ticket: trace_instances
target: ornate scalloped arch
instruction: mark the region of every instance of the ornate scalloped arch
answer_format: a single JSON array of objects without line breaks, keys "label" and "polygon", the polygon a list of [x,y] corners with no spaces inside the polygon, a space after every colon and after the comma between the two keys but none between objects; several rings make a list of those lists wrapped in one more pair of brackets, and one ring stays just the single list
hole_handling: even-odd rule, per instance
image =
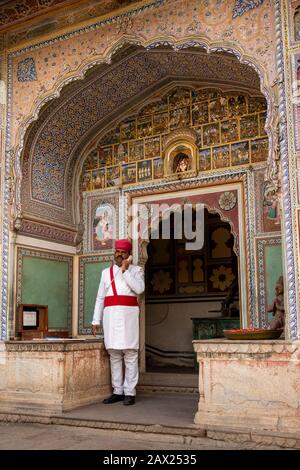
[{"label": "ornate scalloped arch", "polygon": [[219,52],[225,52],[234,55],[241,63],[249,66],[255,70],[259,77],[261,90],[267,101],[268,111],[267,116],[266,129],[269,140],[269,164],[270,168],[275,165],[274,161],[275,133],[272,128],[275,117],[275,97],[272,89],[267,82],[266,72],[256,59],[246,54],[241,47],[229,41],[218,41],[212,42],[207,38],[201,37],[192,39],[188,37],[177,41],[171,37],[160,37],[148,42],[136,38],[136,37],[125,36],[110,47],[103,56],[95,56],[83,61],[76,73],[67,73],[58,80],[53,90],[33,103],[32,111],[20,126],[17,136],[17,145],[13,152],[14,156],[12,164],[15,177],[13,190],[14,198],[13,218],[16,222],[21,216],[21,182],[22,174],[20,161],[25,139],[25,135],[30,125],[38,119],[41,109],[49,102],[59,97],[61,92],[64,87],[72,82],[85,78],[87,71],[100,64],[110,64],[114,55],[121,49],[131,45],[138,46],[147,50],[163,46],[168,46],[173,50],[179,52],[187,49],[198,48],[204,50],[208,53]]},{"label": "ornate scalloped arch", "polygon": [[[170,37],[163,37],[157,38],[153,41],[143,41],[129,36],[125,36],[110,47],[104,56],[94,56],[88,60],[84,60],[76,73],[67,73],[57,81],[53,90],[34,102],[32,107],[32,111],[20,126],[17,136],[17,142],[15,154],[18,161],[23,148],[25,134],[31,123],[38,119],[41,110],[47,102],[59,97],[63,88],[71,82],[84,79],[87,71],[96,66],[102,64],[110,64],[114,55],[122,48],[131,45],[140,46],[146,49],[151,49],[156,47],[165,46],[171,47],[175,51],[182,51],[189,48],[200,48],[207,51],[207,53],[220,52],[225,52],[233,54],[242,64],[248,65],[256,71],[260,79],[261,87],[261,91],[266,98],[268,105],[268,116],[270,117],[274,108],[274,102],[275,98],[271,87],[267,83],[266,74],[262,67],[256,59],[246,54],[241,47],[229,41],[224,41],[210,42],[208,38],[203,38],[195,39],[187,38],[177,41]],[[270,128],[269,118],[265,127]]]}]

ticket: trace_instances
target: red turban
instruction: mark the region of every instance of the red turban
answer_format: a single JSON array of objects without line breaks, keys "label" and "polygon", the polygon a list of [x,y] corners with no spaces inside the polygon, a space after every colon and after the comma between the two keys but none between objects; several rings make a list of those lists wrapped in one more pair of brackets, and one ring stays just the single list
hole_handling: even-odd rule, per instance
[{"label": "red turban", "polygon": [[130,253],[132,250],[132,244],[129,240],[125,239],[121,239],[123,240],[117,240],[115,243],[115,249],[119,249],[121,250],[128,251]]}]

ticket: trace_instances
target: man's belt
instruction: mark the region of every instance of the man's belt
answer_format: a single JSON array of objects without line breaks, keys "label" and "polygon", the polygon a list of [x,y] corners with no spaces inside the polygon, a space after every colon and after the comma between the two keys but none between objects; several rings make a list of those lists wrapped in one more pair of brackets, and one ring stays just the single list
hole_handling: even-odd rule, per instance
[{"label": "man's belt", "polygon": [[118,295],[116,289],[113,270],[113,265],[110,269],[110,274],[112,290],[114,295],[112,296],[106,296],[104,299],[104,307],[115,306],[134,306],[132,307],[138,306],[138,301],[136,296]]},{"label": "man's belt", "polygon": [[131,307],[138,306],[138,304],[137,297],[133,296],[119,295],[115,296],[106,296],[104,300],[104,307],[115,306],[133,306]]}]

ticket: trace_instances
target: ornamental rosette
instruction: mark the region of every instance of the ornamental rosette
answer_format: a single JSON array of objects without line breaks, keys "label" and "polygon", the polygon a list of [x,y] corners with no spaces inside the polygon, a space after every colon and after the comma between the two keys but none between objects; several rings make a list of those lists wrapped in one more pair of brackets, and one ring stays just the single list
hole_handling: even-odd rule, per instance
[{"label": "ornamental rosette", "polygon": [[158,292],[161,294],[170,290],[171,284],[173,283],[173,279],[170,277],[170,273],[165,271],[160,270],[159,272],[155,273],[151,282],[153,289],[154,292]]},{"label": "ornamental rosette", "polygon": [[231,286],[232,283],[235,278],[231,268],[228,268],[224,266],[220,266],[219,268],[213,270],[213,275],[209,278],[213,285],[213,288],[218,289],[223,292],[224,291]]},{"label": "ornamental rosette", "polygon": [[231,210],[235,207],[237,202],[237,198],[234,192],[232,192],[226,191],[228,192],[224,192],[220,197],[218,202],[221,209],[227,211]]}]

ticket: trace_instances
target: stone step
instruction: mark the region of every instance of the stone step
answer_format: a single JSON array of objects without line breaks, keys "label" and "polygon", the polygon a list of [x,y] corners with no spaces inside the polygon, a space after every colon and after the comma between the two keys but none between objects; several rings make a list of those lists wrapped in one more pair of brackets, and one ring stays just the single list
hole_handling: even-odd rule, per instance
[{"label": "stone step", "polygon": [[198,374],[181,373],[170,373],[150,372],[140,373],[139,383],[137,389],[139,392],[162,393],[171,393],[198,394]]},{"label": "stone step", "polygon": [[281,449],[290,450],[300,449],[300,436],[293,434],[265,432],[242,432],[238,429],[217,427],[209,429],[202,429],[194,425],[177,426],[165,424],[141,424],[126,422],[120,422],[86,418],[73,417],[64,415],[57,415],[47,416],[36,413],[0,413],[0,422],[11,423],[24,423],[54,425],[80,427],[107,430],[114,432],[118,432],[119,437],[129,438],[146,441],[159,439],[160,442],[190,445],[196,450],[198,446],[209,445],[209,441],[213,450],[216,446],[220,449],[244,450],[248,449],[267,450],[277,450]]},{"label": "stone step", "polygon": [[36,413],[0,413],[0,422],[13,423],[28,423],[54,425],[81,427],[114,431],[120,431],[126,433],[127,438],[131,436],[136,439],[141,439],[148,440],[152,437],[157,439],[158,435],[161,442],[184,444],[202,445],[206,435],[205,430],[193,425],[178,426],[163,424],[141,424],[126,422],[120,422],[67,416],[59,415],[46,416]]}]

